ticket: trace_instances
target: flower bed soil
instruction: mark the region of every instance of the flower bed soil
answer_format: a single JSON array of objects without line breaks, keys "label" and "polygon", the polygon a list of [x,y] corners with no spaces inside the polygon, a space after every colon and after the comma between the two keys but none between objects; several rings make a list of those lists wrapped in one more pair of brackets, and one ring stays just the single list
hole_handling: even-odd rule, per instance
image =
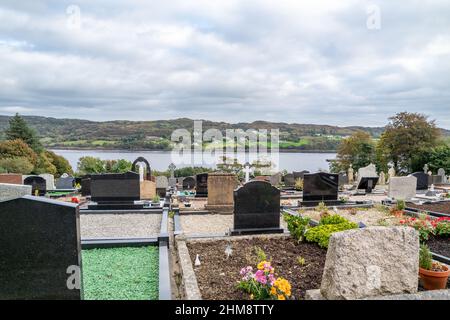
[{"label": "flower bed soil", "polygon": [[[197,254],[199,254],[201,265],[197,267],[193,266],[202,298],[206,300],[232,300],[237,299],[242,300],[249,299],[248,295],[237,288],[237,283],[241,278],[239,274],[240,269],[249,265],[255,268],[258,261],[255,246],[260,248],[267,254],[267,259],[271,261],[277,277],[282,277],[288,280],[292,286],[292,299],[303,299],[307,290],[320,288],[326,254],[326,250],[321,248],[316,243],[299,243],[291,238],[255,238],[250,239],[206,241],[191,242],[187,243],[193,265]],[[232,255],[227,259],[225,249],[230,243],[232,248]],[[298,260],[298,256],[304,258],[305,264],[301,265]]]},{"label": "flower bed soil", "polygon": [[448,257],[450,257],[450,238],[446,237],[438,237],[430,236],[429,241],[428,239],[427,244],[432,252]]},{"label": "flower bed soil", "polygon": [[439,213],[443,213],[450,214],[450,201],[446,201],[446,202],[435,203],[425,204],[421,205],[413,203],[410,202],[406,203],[406,207],[413,208],[420,210],[437,212]]}]

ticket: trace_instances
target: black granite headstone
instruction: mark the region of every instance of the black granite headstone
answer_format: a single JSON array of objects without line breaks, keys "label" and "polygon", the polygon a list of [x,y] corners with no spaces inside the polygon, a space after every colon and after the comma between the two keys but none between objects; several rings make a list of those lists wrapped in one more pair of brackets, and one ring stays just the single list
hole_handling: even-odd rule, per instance
[{"label": "black granite headstone", "polygon": [[269,183],[264,181],[251,181],[234,191],[234,228],[231,234],[260,233],[278,233],[284,230],[280,228],[280,190]]},{"label": "black granite headstone", "polygon": [[300,172],[295,172],[295,171],[293,172],[294,180],[301,179],[303,179],[305,174],[309,174],[310,172],[306,170],[304,170]]},{"label": "black granite headstone", "polygon": [[192,177],[185,177],[182,181],[182,189],[185,190],[190,190],[194,189],[196,184],[196,180]]},{"label": "black granite headstone", "polygon": [[373,189],[376,185],[378,183],[379,177],[363,177],[359,182],[357,188],[357,190],[365,190],[366,193],[371,193]]},{"label": "black granite headstone", "polygon": [[285,187],[294,187],[295,185],[295,179],[293,174],[286,174],[283,178],[284,183]]},{"label": "black granite headstone", "polygon": [[143,208],[143,205],[135,205],[133,201],[140,200],[140,186],[139,173],[131,172],[116,174],[95,174],[91,175],[91,200],[98,203],[95,205],[89,205],[89,209],[139,209]]},{"label": "black granite headstone", "polygon": [[46,180],[43,178],[39,176],[30,176],[24,179],[24,185],[31,185],[32,187],[32,195],[36,195],[43,196],[46,194]]},{"label": "black granite headstone", "polygon": [[427,190],[429,185],[429,175],[423,172],[416,172],[411,175],[414,176],[418,179],[417,180],[416,190]]},{"label": "black granite headstone", "polygon": [[329,173],[319,172],[320,173],[308,174],[304,174],[303,196],[303,200],[302,204],[309,202],[317,203],[322,201],[326,202],[328,201],[332,202],[336,202],[338,198],[338,175]]},{"label": "black granite headstone", "polygon": [[[76,266],[80,268],[75,275],[81,276],[81,251],[79,216],[78,207],[73,204],[32,196],[24,196],[24,197],[0,203],[0,300],[51,299],[82,299],[81,288],[68,289],[67,283],[71,274],[67,274],[69,266]],[[78,284],[82,284],[80,278],[76,277]]]},{"label": "black granite headstone", "polygon": [[204,173],[200,174],[197,174],[196,177],[196,197],[207,197],[208,195],[208,182],[207,184],[208,178],[208,173]]},{"label": "black granite headstone", "polygon": [[81,195],[84,196],[90,196],[91,194],[91,175],[86,175],[82,177],[80,182],[81,188]]}]

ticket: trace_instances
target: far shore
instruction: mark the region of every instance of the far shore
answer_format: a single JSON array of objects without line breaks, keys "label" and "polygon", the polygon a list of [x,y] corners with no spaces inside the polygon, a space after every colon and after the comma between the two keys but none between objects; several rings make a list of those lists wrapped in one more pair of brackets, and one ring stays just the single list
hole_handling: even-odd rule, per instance
[{"label": "far shore", "polygon": [[[59,147],[48,147],[49,150],[75,151],[86,151],[109,152],[121,152],[125,153],[140,152],[171,152],[172,150],[149,149],[117,149],[95,148],[83,148],[79,147],[75,148]],[[282,153],[336,153],[336,150],[305,150],[285,149],[280,149],[279,152]],[[208,151],[207,149],[202,151]],[[245,152],[249,152],[248,150]]]}]

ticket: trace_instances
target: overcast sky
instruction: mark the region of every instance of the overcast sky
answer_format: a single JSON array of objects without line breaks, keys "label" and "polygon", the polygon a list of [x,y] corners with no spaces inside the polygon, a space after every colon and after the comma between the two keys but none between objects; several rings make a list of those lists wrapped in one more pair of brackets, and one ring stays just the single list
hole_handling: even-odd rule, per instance
[{"label": "overcast sky", "polygon": [[439,126],[450,129],[450,1],[379,1],[219,0],[182,0],[152,1],[130,0],[32,1],[0,0],[0,114],[44,115],[60,118],[153,120],[185,117],[233,122],[248,122],[256,120],[341,125],[381,126],[385,124],[388,117],[399,111],[422,112],[437,120]]}]

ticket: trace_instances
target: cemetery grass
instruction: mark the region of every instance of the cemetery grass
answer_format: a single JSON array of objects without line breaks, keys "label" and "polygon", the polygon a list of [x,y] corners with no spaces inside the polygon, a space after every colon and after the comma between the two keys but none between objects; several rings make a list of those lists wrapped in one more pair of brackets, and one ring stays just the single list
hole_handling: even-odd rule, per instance
[{"label": "cemetery grass", "polygon": [[89,300],[157,300],[159,296],[158,289],[159,274],[158,269],[159,252],[156,246],[134,248],[130,247],[119,248],[93,249],[82,250],[83,278],[84,299]]},{"label": "cemetery grass", "polygon": [[420,205],[408,202],[406,205],[408,207],[417,209],[422,210],[432,211],[434,212],[450,214],[450,201],[445,201],[447,202],[424,204]]},{"label": "cemetery grass", "polygon": [[[202,265],[194,268],[202,298],[208,300],[249,300],[249,295],[238,289],[237,284],[240,279],[239,271],[249,265],[255,268],[258,262],[257,247],[263,250],[275,269],[276,276],[285,278],[292,284],[292,299],[303,299],[307,290],[320,288],[326,254],[326,250],[321,248],[315,243],[298,242],[292,238],[253,238],[228,241],[224,240],[191,242],[187,244],[192,262],[194,262],[198,253]],[[230,242],[233,252],[227,260],[225,249]],[[304,259],[304,265],[298,260]]]}]

